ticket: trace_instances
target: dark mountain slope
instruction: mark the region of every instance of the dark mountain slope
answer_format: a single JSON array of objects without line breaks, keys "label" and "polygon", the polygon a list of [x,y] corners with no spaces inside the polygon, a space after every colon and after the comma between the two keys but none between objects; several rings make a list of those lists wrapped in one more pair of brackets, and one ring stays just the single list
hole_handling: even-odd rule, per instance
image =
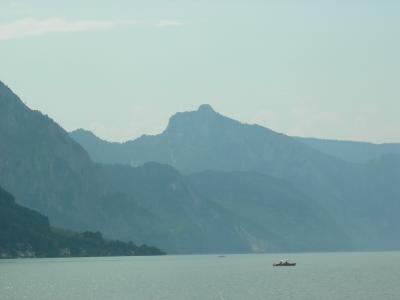
[{"label": "dark mountain slope", "polygon": [[90,185],[83,182],[91,180],[90,174],[95,173],[97,166],[91,163],[90,158],[82,147],[71,140],[64,130],[50,119],[39,112],[29,110],[15,94],[0,82],[0,180],[2,185],[13,193],[21,203],[49,215],[62,224],[66,222],[63,216],[68,215],[68,220],[79,227],[83,220],[70,219],[79,212],[80,199],[85,198],[91,194]]},{"label": "dark mountain slope", "polygon": [[78,233],[51,228],[49,224],[48,218],[33,210],[20,206],[14,202],[14,198],[0,187],[0,258],[25,257],[48,257],[71,256],[99,256],[144,255],[158,255],[163,253],[156,248],[143,245],[139,247],[132,243],[127,243],[116,241],[108,241],[104,240],[99,232],[90,232]]}]

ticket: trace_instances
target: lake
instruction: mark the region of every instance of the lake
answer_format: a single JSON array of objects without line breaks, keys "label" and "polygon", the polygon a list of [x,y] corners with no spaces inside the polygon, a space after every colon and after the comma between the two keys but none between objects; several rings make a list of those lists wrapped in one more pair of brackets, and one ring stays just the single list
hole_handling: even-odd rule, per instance
[{"label": "lake", "polygon": [[[230,255],[223,257],[216,255],[192,255],[148,257],[78,258],[0,260],[0,299],[38,299],[42,300],[91,299],[136,299],[140,300],[155,299],[187,300],[192,299],[206,300],[211,299],[286,299],[328,299],[375,300],[400,299],[400,252],[375,252],[369,253],[266,254]],[[296,261],[298,265],[294,267],[272,267],[272,262],[286,258]]]}]

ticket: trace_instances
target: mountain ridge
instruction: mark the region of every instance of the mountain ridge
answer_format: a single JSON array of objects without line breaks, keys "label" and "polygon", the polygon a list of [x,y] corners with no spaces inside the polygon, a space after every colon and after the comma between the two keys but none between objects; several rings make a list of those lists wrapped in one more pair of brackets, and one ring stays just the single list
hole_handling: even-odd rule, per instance
[{"label": "mountain ridge", "polygon": [[[25,106],[21,109],[10,109],[10,103],[21,100],[7,88],[0,89],[0,183],[16,195],[19,202],[46,214],[54,225],[70,229],[100,231],[110,238],[156,245],[170,253],[222,253],[284,251],[291,249],[306,249],[306,245],[299,236],[300,246],[293,247],[284,241],[283,237],[273,232],[273,228],[267,227],[243,216],[240,216],[201,194],[180,172],[163,162],[146,162],[135,167],[127,165],[94,163],[84,149],[76,142],[54,121],[38,112],[32,111]],[[218,122],[219,116],[207,106],[201,108],[201,114]],[[174,131],[174,125],[187,116],[177,114],[171,121],[170,131]],[[226,124],[236,123],[233,119]]]},{"label": "mountain ridge", "polygon": [[107,237],[125,240],[134,240],[139,243],[154,244],[172,253],[242,252],[251,251],[251,246],[235,228],[241,221],[217,205],[211,204],[197,195],[178,172],[169,166],[158,164],[146,164],[138,168],[119,165],[107,165],[92,162],[86,151],[76,142],[57,124],[53,120],[39,112],[31,110],[3,83],[0,87],[0,184],[15,195],[19,203],[45,214],[55,226],[76,230],[101,230]]},{"label": "mountain ridge", "polygon": [[400,154],[400,143],[377,143],[341,140],[311,138],[299,137],[293,137],[297,140],[322,152],[342,159],[350,162],[361,163],[366,163],[370,160],[386,154]]},{"label": "mountain ridge", "polygon": [[[111,147],[114,153],[108,153],[109,163],[116,162],[131,165],[139,165],[148,161],[155,161],[171,165],[186,175],[212,170],[221,172],[258,172],[288,181],[336,218],[336,222],[344,227],[351,238],[358,241],[358,248],[365,249],[394,244],[390,240],[390,230],[382,225],[382,221],[373,216],[379,211],[389,217],[388,221],[395,229],[399,225],[394,217],[384,212],[379,193],[385,194],[385,184],[378,185],[376,193],[366,193],[362,192],[374,184],[374,176],[371,168],[383,169],[387,173],[391,173],[391,166],[382,162],[367,165],[345,160],[307,144],[294,138],[257,125],[245,124],[226,117],[206,107],[194,111],[177,113],[172,116],[165,130],[158,135],[146,136],[118,145],[119,149]],[[386,204],[396,208],[397,191],[393,188],[389,187],[393,194],[387,194]],[[375,244],[371,245],[368,230],[374,234]],[[368,211],[363,209],[364,201],[370,203]]]},{"label": "mountain ridge", "polygon": [[[257,125],[244,124],[219,114],[207,105],[199,107],[198,111],[178,113],[171,117],[166,130],[156,136],[145,136],[124,144],[99,142],[93,134],[94,147],[102,156],[117,145],[119,153],[108,153],[108,158],[118,160],[109,163],[92,161],[93,153],[82,142],[78,144],[57,124],[48,117],[26,107],[14,93],[4,86],[0,86],[0,183],[17,196],[18,201],[47,215],[58,225],[72,229],[100,230],[108,237],[157,245],[171,253],[205,253],[269,251],[311,251],[310,246],[321,251],[336,249],[400,249],[400,241],[393,240],[393,232],[400,232],[400,222],[393,211],[398,211],[400,195],[397,156],[387,156],[365,164],[352,163],[326,154],[285,135]],[[246,201],[246,195],[250,195],[247,210],[234,209],[233,205]],[[253,208],[255,204],[262,205],[266,218],[252,218],[259,212]],[[298,226],[288,241],[284,236],[290,236],[290,220],[298,220],[292,226]],[[281,220],[270,214],[275,208],[287,222],[280,225]],[[212,170],[215,183],[203,174],[204,170]],[[323,232],[328,236],[336,236],[336,246],[324,236]],[[319,223],[324,231],[317,231]],[[214,186],[219,181],[223,186]],[[229,190],[236,190],[235,196]]]}]

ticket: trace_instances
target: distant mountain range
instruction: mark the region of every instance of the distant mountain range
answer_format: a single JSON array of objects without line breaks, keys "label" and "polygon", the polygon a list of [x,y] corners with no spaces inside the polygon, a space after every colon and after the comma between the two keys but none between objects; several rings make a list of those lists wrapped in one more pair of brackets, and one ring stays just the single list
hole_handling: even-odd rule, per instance
[{"label": "distant mountain range", "polygon": [[396,154],[400,155],[400,143],[395,143],[377,144],[364,142],[346,141],[322,139],[297,137],[295,139],[309,146],[322,152],[342,159],[351,162],[362,163],[366,163],[371,160],[376,159],[384,155],[391,154]]},{"label": "distant mountain range", "polygon": [[400,192],[400,155],[392,154],[376,157],[367,163],[354,163],[325,153],[299,140],[257,125],[247,125],[220,115],[208,105],[202,105],[197,111],[178,113],[172,117],[165,131],[159,135],[142,137],[125,143],[111,143],[101,140],[88,131],[79,130],[69,134],[48,117],[30,109],[7,87],[0,82],[0,185],[15,195],[19,203],[47,215],[54,226],[77,230],[102,231],[107,238],[132,240],[136,243],[156,245],[170,253],[190,253],[353,250],[400,249],[400,240],[392,238],[400,232],[400,221],[396,214],[399,210]]},{"label": "distant mountain range", "polygon": [[[92,162],[84,149],[50,118],[30,109],[4,84],[0,84],[0,184],[15,195],[18,202],[23,205],[36,210],[48,216],[53,226],[76,230],[100,230],[109,238],[135,241],[135,243],[156,245],[170,253],[248,252],[253,251],[284,251],[291,248],[284,242],[284,238],[273,234],[274,230],[240,216],[211,200],[204,197],[191,185],[187,179],[170,166],[157,163],[147,163],[139,167],[119,165],[109,165]],[[313,249],[304,242],[301,249]],[[340,235],[340,229],[335,229],[334,234]]]},{"label": "distant mountain range", "polygon": [[[215,112],[210,105],[201,105],[197,112],[178,113],[170,119],[169,125],[162,134],[154,136],[149,136],[145,135],[135,140],[128,141],[123,143],[105,141],[99,138],[90,131],[82,129],[78,129],[70,133],[71,137],[82,145],[88,152],[95,161],[106,163],[120,163],[134,165],[139,165],[146,161],[153,160],[153,156],[158,156],[157,160],[171,165],[178,164],[183,164],[184,158],[179,151],[183,151],[173,147],[175,143],[183,142],[178,140],[180,135],[182,137],[188,133],[181,129],[187,125],[194,126],[196,131],[200,131],[202,127],[212,127],[202,123],[200,127],[195,123],[195,118],[199,118],[201,115],[210,117],[207,122],[212,122],[211,117],[216,122],[224,120],[227,125],[230,121],[231,126],[236,126],[240,123],[222,116]],[[292,137],[292,139],[297,141],[323,153],[336,157],[349,162],[364,163],[387,154],[400,154],[400,143],[395,143],[377,144],[365,142],[346,141],[299,137]],[[151,143],[158,144],[167,144],[171,146],[166,149],[155,149],[149,154],[143,153],[145,148]],[[188,164],[188,173],[199,169],[192,165],[195,163],[190,160]],[[282,135],[263,128],[265,132],[269,132],[270,136],[274,135],[277,137]],[[189,119],[185,125],[183,120],[189,117],[191,114],[193,118],[191,125]],[[247,126],[260,129],[263,127],[256,125],[251,125],[241,124],[245,127]],[[184,171],[187,168],[186,164],[177,168]],[[210,140],[213,137],[214,133],[210,133],[206,140]],[[239,140],[230,142],[240,144]],[[183,132],[174,132],[174,128]],[[178,126],[179,122],[183,126]],[[152,156],[149,158],[145,155]],[[197,113],[197,117],[193,116]],[[178,158],[174,158],[177,154]],[[199,121],[205,121],[205,119]]]},{"label": "distant mountain range", "polygon": [[[337,142],[337,147],[326,147],[323,141],[289,137],[260,126],[244,124],[223,116],[216,112],[208,105],[201,105],[197,111],[178,113],[172,116],[165,131],[156,136],[143,136],[137,139],[123,143],[110,143],[98,138],[90,132],[82,130],[72,131],[71,136],[84,147],[95,161],[106,163],[120,163],[135,166],[150,161],[154,161],[171,165],[184,174],[191,174],[208,170],[230,172],[254,172],[282,179],[291,184],[309,198],[310,205],[323,208],[344,231],[357,249],[376,249],[400,247],[400,242],[393,240],[393,232],[400,232],[400,221],[388,211],[398,211],[400,179],[398,161],[400,156],[396,151],[396,144],[381,146],[365,143],[347,143]],[[363,145],[366,146],[364,158],[356,163],[354,158],[361,150]],[[230,209],[229,204],[217,202],[226,209]],[[242,202],[248,201],[242,192]],[[207,196],[211,199],[215,199],[211,194]]]},{"label": "distant mountain range", "polygon": [[201,199],[180,174],[170,166],[153,163],[149,163],[137,168],[115,165],[105,165],[92,162],[84,149],[77,143],[58,125],[48,117],[27,108],[17,96],[3,84],[0,84],[0,184],[14,195],[20,204],[39,211],[48,217],[54,226],[76,230],[101,230],[106,237],[156,245],[170,253],[185,253],[219,251],[228,251],[239,252],[250,251],[251,247],[236,230],[236,226],[240,226],[239,222],[232,223],[235,218],[218,206]]}]

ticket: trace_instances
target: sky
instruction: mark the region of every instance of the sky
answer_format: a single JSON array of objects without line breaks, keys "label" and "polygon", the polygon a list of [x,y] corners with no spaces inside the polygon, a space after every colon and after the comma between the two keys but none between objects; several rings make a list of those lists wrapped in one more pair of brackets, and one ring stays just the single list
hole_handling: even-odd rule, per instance
[{"label": "sky", "polygon": [[164,130],[170,116],[179,111],[196,110],[200,104],[208,103],[218,112],[245,123],[258,124],[289,135],[382,143],[400,141],[400,1],[365,1],[267,0],[228,1],[118,0],[108,1],[94,0],[0,0],[0,80],[9,86],[30,108],[39,110],[48,115],[69,131],[79,128],[84,128],[109,141],[123,141],[147,134],[158,134]]}]

